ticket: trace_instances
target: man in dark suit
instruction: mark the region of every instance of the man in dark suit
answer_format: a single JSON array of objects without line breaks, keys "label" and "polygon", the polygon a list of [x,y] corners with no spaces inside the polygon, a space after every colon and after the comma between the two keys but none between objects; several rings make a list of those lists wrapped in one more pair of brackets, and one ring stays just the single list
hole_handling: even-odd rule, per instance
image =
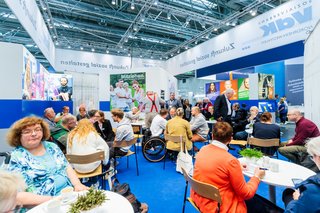
[{"label": "man in dark suit", "polygon": [[224,94],[221,95],[217,97],[214,103],[214,116],[217,121],[223,121],[227,122],[231,124],[231,119],[232,111],[231,102],[228,100],[233,96],[234,92],[233,89],[227,89]]}]

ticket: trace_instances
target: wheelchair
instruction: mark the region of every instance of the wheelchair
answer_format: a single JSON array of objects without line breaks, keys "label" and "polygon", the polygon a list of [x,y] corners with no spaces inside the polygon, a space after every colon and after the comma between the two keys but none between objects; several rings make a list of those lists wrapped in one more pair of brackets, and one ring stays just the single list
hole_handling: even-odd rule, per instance
[{"label": "wheelchair", "polygon": [[142,145],[142,152],[145,159],[151,162],[158,162],[164,159],[166,155],[167,150],[166,147],[166,143],[164,139],[160,137],[156,136],[157,137],[150,137],[147,132],[145,135],[146,136],[144,141]]}]

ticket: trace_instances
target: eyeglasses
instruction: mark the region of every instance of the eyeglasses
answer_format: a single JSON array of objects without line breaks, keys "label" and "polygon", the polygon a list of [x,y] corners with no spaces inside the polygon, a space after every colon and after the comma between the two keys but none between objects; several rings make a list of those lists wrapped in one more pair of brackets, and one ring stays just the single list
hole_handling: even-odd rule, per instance
[{"label": "eyeglasses", "polygon": [[20,133],[23,135],[32,135],[34,133],[38,134],[39,133],[43,131],[42,128],[38,127],[40,128],[37,128],[32,130],[30,129],[24,130]]}]

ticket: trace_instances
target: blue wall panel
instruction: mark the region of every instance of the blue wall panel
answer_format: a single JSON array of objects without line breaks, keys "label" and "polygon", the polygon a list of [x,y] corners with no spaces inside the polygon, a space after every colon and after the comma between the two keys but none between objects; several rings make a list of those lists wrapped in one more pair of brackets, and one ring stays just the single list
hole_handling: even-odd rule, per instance
[{"label": "blue wall panel", "polygon": [[3,129],[9,128],[14,122],[26,116],[36,115],[37,116],[42,117],[43,113],[46,108],[51,107],[55,110],[56,113],[61,112],[63,106],[69,106],[70,110],[70,113],[73,113],[73,102],[71,101],[51,101],[21,100],[0,100],[0,128]]},{"label": "blue wall panel", "polygon": [[99,109],[102,111],[110,111],[110,101],[100,101],[99,104]]},{"label": "blue wall panel", "polygon": [[0,100],[0,128],[7,128],[11,126],[11,124],[22,117],[21,108],[22,110],[22,105],[21,100]]}]

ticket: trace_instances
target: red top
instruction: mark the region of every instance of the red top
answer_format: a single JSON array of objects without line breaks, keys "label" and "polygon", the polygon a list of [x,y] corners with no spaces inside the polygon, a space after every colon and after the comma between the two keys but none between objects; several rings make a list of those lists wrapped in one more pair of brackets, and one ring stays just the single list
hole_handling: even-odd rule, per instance
[{"label": "red top", "polygon": [[[224,149],[211,144],[202,148],[198,154],[196,159],[193,178],[200,181],[214,185],[220,190],[220,194],[222,199],[222,203],[220,208],[220,212],[237,213],[247,212],[246,203],[243,201],[251,198],[255,195],[260,180],[256,177],[252,177],[247,184],[243,175],[241,166],[239,161]],[[191,190],[191,197],[199,208],[201,212],[206,213],[210,212],[215,213],[217,206],[217,202],[202,197]]]},{"label": "red top", "polygon": [[287,145],[287,146],[296,145],[303,145],[306,143],[306,139],[315,137],[320,136],[320,133],[316,125],[311,121],[303,117],[296,122],[295,135],[292,139],[292,143],[288,144]]}]

